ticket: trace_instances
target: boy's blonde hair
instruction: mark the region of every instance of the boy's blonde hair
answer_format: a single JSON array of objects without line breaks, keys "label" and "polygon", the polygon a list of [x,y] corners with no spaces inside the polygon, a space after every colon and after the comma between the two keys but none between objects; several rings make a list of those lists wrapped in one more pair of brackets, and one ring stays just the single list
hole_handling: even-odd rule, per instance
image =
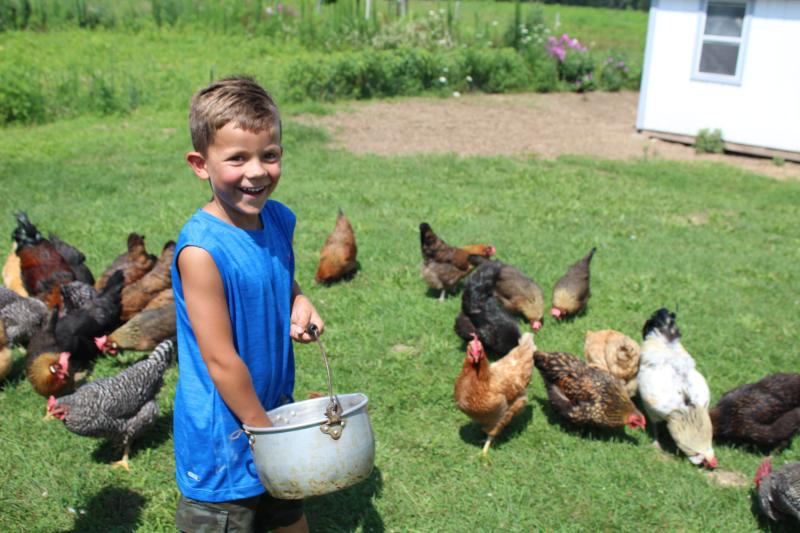
[{"label": "boy's blonde hair", "polygon": [[216,131],[232,121],[237,127],[254,132],[267,131],[272,135],[281,136],[281,124],[279,111],[271,95],[252,78],[245,76],[234,76],[217,81],[196,93],[192,98],[189,117],[191,137],[194,149],[206,156],[208,148],[213,143]]}]

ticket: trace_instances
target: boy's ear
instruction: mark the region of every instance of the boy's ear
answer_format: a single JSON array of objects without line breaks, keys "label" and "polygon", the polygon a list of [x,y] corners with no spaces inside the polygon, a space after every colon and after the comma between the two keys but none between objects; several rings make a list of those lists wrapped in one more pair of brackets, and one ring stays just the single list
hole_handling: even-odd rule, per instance
[{"label": "boy's ear", "polygon": [[187,162],[199,179],[206,180],[210,178],[206,167],[206,158],[199,152],[194,151],[186,153],[186,160]]}]

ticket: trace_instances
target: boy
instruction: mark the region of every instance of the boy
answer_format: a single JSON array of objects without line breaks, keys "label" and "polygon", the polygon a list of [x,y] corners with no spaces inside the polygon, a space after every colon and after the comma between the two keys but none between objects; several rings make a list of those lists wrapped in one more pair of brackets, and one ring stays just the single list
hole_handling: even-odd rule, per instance
[{"label": "boy", "polygon": [[251,78],[233,77],[213,83],[193,96],[190,112],[190,127],[194,150],[185,157],[197,177],[210,183],[213,197],[191,217],[180,233],[173,263],[172,278],[176,304],[179,355],[179,377],[174,408],[174,440],[177,482],[182,494],[176,514],[176,524],[181,531],[265,531],[308,532],[301,501],[277,500],[268,495],[259,480],[246,438],[230,439],[243,423],[256,427],[272,426],[265,411],[292,400],[294,363],[291,341],[311,342],[306,327],[313,322],[322,332],[324,323],[295,280],[292,244],[295,216],[287,207],[269,198],[281,177],[281,124],[278,109],[269,94]]}]

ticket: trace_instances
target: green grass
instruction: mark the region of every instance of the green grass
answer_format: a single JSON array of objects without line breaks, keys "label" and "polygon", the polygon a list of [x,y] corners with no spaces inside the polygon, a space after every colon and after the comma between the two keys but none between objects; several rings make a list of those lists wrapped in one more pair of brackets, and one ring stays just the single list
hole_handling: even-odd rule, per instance
[{"label": "green grass", "polygon": [[[536,340],[539,348],[581,354],[585,330],[611,327],[638,338],[644,319],[659,306],[677,307],[685,344],[710,384],[713,401],[730,388],[776,371],[797,371],[800,240],[797,230],[800,183],[775,181],[723,165],[645,161],[622,163],[571,157],[552,160],[434,156],[394,157],[358,156],[325,147],[325,136],[287,118],[284,176],[275,196],[299,215],[296,237],[297,278],[327,321],[326,340],[338,392],[366,392],[377,443],[376,471],[367,482],[336,494],[310,500],[306,508],[313,531],[754,531],[764,527],[751,511],[750,489],[719,487],[682,457],[657,453],[644,432],[581,432],[564,428],[548,409],[540,376],[535,373],[529,390],[530,408],[506,430],[486,461],[480,459],[481,433],[453,404],[452,387],[463,358],[463,347],[451,329],[460,298],[440,303],[427,290],[419,274],[418,224],[426,220],[449,243],[492,242],[501,258],[534,277],[548,291],[566,267],[596,244],[598,251],[592,266],[593,295],[586,315],[560,326],[548,321]],[[0,236],[12,233],[14,210],[24,209],[43,232],[51,231],[83,250],[96,274],[124,249],[127,232],[143,232],[152,251],[157,251],[208,197],[207,187],[193,177],[181,158],[189,148],[185,111],[138,112],[124,118],[83,118],[36,127],[0,129]],[[45,404],[24,378],[21,352],[17,350],[14,371],[0,387],[0,531],[171,531],[178,493],[174,480],[170,416],[178,370],[171,368],[159,398],[162,417],[134,446],[130,474],[108,468],[118,453],[106,442],[72,435],[59,422],[42,422]],[[334,223],[337,207],[342,207],[354,225],[362,268],[353,281],[326,288],[312,284],[318,249]],[[324,368],[316,346],[297,347],[297,398],[324,387]],[[751,478],[762,457],[746,449],[717,445],[720,467]],[[91,378],[115,374],[142,354],[100,360]],[[777,454],[775,464],[800,459],[800,442]]]}]

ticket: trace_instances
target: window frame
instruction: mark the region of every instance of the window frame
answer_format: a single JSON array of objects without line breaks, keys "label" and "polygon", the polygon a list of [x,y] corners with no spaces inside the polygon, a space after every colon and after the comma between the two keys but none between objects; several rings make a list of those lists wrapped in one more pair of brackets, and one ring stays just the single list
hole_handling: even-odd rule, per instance
[{"label": "window frame", "polygon": [[[699,18],[693,62],[691,80],[733,85],[742,85],[744,62],[746,55],[749,38],[749,29],[755,0],[700,0]],[[714,36],[706,37],[705,30],[709,3],[736,5],[745,7],[742,31],[740,37]],[[700,67],[703,46],[706,42],[739,44],[735,73],[731,75],[701,72]]]}]

